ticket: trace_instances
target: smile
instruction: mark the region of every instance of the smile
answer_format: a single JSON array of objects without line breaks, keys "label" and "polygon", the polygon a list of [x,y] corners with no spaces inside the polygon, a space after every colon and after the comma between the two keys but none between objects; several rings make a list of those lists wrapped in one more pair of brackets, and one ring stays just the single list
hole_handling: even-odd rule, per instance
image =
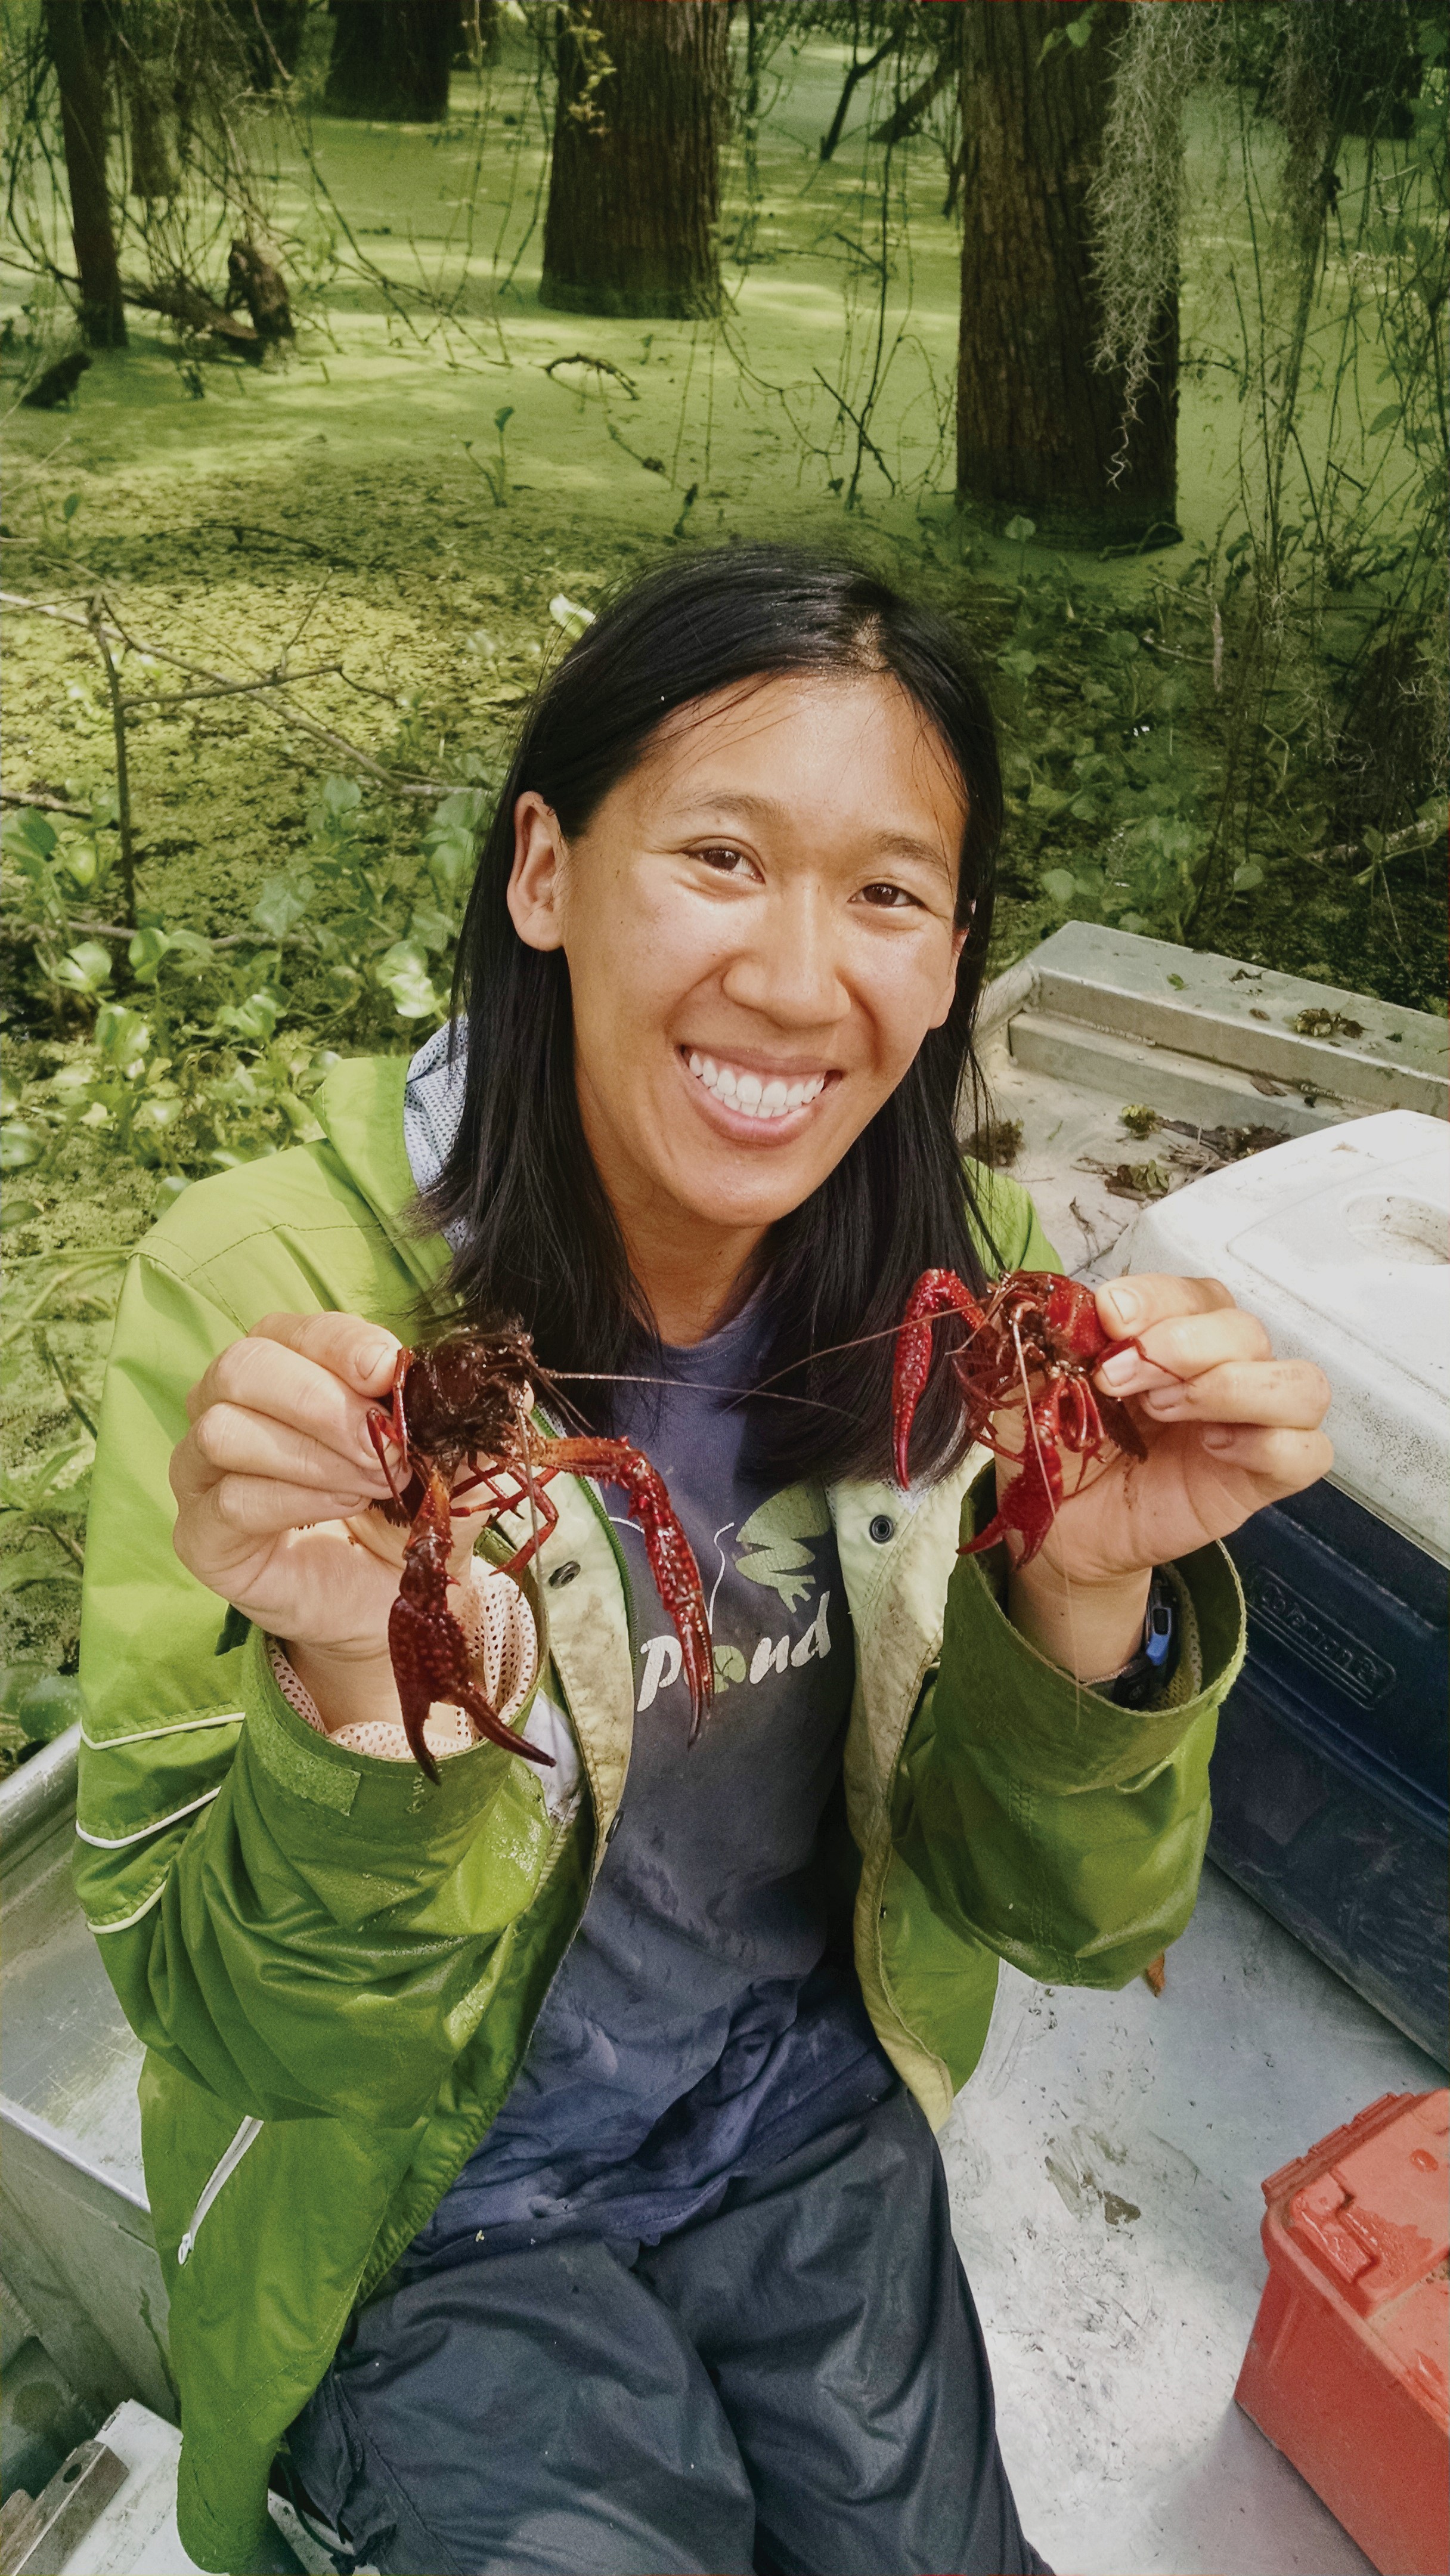
[{"label": "smile", "polygon": [[764,1077],[752,1071],[741,1071],[693,1050],[686,1057],[689,1071],[717,1101],[739,1115],[766,1122],[784,1118],[813,1103],[826,1086],[826,1073],[794,1077]]}]

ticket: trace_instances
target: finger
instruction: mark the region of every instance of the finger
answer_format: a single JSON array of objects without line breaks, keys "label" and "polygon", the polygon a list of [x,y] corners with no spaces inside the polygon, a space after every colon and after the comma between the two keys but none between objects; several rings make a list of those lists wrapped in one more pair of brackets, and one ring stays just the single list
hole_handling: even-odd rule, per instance
[{"label": "finger", "polygon": [[[178,1528],[219,1523],[231,1529],[300,1526],[311,1520],[349,1516],[368,1510],[377,1496],[362,1487],[361,1478],[338,1461],[339,1472],[329,1481],[298,1482],[285,1477],[250,1476],[217,1468],[206,1456],[194,1431],[173,1451],[169,1464],[169,1480],[178,1505]],[[267,1521],[265,1499],[259,1502],[262,1521],[248,1521],[234,1490],[249,1484],[256,1485],[260,1497],[284,1489],[289,1499],[288,1516]],[[218,1510],[217,1497],[223,1484],[232,1488],[224,1507]]]},{"label": "finger", "polygon": [[219,1478],[201,1499],[197,1515],[198,1524],[208,1522],[231,1539],[254,1539],[311,1527],[320,1522],[353,1518],[367,1503],[341,1489],[333,1495],[278,1479],[230,1475]]},{"label": "finger", "polygon": [[1304,1489],[1328,1473],[1334,1461],[1333,1445],[1323,1432],[1268,1428],[1257,1425],[1218,1424],[1205,1427],[1200,1438],[1214,1465],[1252,1476],[1262,1489],[1259,1501],[1270,1501]]},{"label": "finger", "polygon": [[1323,1372],[1313,1362],[1301,1359],[1235,1362],[1209,1369],[1200,1376],[1154,1390],[1140,1399],[1144,1416],[1152,1422],[1192,1421],[1259,1424],[1302,1431],[1318,1430],[1330,1405],[1331,1389]]},{"label": "finger", "polygon": [[[281,1347],[314,1365],[357,1395],[379,1400],[389,1392],[401,1344],[387,1329],[349,1314],[330,1312],[300,1316],[281,1312],[264,1316],[248,1335],[220,1355],[220,1362],[255,1343],[263,1353]],[[215,1362],[187,1398],[188,1413],[194,1421],[209,1400],[219,1362]]]},{"label": "finger", "polygon": [[351,1314],[326,1312],[312,1315],[271,1314],[252,1327],[252,1337],[277,1343],[329,1371],[359,1394],[376,1399],[389,1391],[401,1345],[397,1337],[386,1329]]},{"label": "finger", "polygon": [[1168,1319],[1148,1328],[1098,1372],[1100,1383],[1119,1396],[1148,1390],[1199,1376],[1207,1370],[1233,1360],[1263,1361],[1273,1356],[1268,1332],[1257,1318],[1232,1306]]},{"label": "finger", "polygon": [[381,1498],[391,1490],[381,1463],[368,1443],[366,1465],[361,1468],[358,1456],[337,1450],[330,1443],[259,1412],[220,1400],[208,1407],[189,1436],[200,1456],[213,1471],[278,1478],[296,1485],[328,1491],[355,1490],[361,1480],[365,1490]]},{"label": "finger", "polygon": [[378,1461],[367,1428],[370,1403],[322,1363],[268,1337],[249,1335],[233,1343],[215,1359],[187,1401],[193,1426],[217,1403],[264,1416],[312,1438],[369,1472]]},{"label": "finger", "polygon": [[1098,1287],[1095,1292],[1100,1323],[1111,1337],[1142,1336],[1150,1327],[1170,1317],[1232,1308],[1236,1302],[1227,1287],[1212,1278],[1185,1278],[1167,1274],[1132,1274]]}]

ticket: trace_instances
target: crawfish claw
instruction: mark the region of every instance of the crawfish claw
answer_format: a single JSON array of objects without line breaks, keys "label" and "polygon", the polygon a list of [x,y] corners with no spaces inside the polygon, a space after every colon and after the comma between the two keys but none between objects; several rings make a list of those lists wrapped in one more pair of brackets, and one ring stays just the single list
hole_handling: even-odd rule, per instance
[{"label": "crawfish claw", "polygon": [[909,1443],[914,1414],[931,1369],[933,1318],[953,1311],[977,1331],[983,1322],[983,1310],[955,1273],[940,1268],[927,1270],[917,1279],[898,1333],[893,1376],[893,1450],[896,1481],[904,1491],[909,1485]]}]

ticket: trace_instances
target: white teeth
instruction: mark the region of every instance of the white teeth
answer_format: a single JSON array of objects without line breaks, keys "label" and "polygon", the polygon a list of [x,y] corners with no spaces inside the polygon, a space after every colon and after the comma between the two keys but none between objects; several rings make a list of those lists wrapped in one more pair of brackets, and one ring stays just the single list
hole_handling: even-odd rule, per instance
[{"label": "white teeth", "polygon": [[812,1103],[824,1090],[827,1076],[800,1077],[788,1082],[783,1076],[763,1081],[755,1072],[738,1073],[727,1065],[718,1065],[711,1056],[692,1049],[686,1056],[690,1071],[713,1095],[741,1115],[766,1120],[782,1117]]}]

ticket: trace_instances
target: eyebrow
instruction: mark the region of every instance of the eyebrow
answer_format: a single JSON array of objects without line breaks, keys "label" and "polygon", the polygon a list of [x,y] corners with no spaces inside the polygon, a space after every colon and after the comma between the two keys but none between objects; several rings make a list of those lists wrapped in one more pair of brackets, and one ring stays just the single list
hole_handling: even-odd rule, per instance
[{"label": "eyebrow", "polygon": [[[738,817],[749,822],[789,822],[791,809],[780,800],[743,790],[722,797],[704,799],[696,810],[706,825]],[[889,830],[875,836],[872,847],[880,857],[896,856],[950,872],[950,861],[940,846],[908,833]]]}]

